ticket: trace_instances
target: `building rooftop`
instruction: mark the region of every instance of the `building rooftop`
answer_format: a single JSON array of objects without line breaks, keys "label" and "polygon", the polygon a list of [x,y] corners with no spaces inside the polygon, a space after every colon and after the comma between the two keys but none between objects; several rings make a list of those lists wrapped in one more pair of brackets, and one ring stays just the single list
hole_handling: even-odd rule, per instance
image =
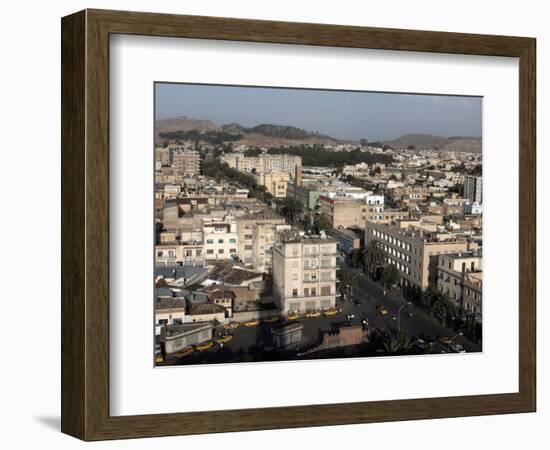
[{"label": "building rooftop", "polygon": [[222,282],[228,285],[234,285],[238,286],[247,281],[255,279],[262,276],[261,273],[252,271],[235,265],[230,261],[212,262],[213,267],[208,275],[208,279]]},{"label": "building rooftop", "polygon": [[184,298],[166,298],[157,298],[155,305],[155,310],[162,310],[181,309],[185,308],[186,303]]}]

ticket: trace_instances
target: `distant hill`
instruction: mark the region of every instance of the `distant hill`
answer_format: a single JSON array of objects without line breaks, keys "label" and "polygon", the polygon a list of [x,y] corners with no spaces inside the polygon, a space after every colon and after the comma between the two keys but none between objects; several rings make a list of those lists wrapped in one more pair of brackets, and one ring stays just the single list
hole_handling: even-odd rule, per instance
[{"label": "distant hill", "polygon": [[333,144],[342,142],[335,138],[288,125],[262,124],[249,128],[236,123],[225,124],[221,126],[208,120],[203,120],[186,117],[180,117],[171,119],[161,119],[156,121],[156,137],[158,142],[168,139],[191,139],[198,135],[216,144],[220,139],[228,141],[237,141],[240,145],[275,146],[309,144]]},{"label": "distant hill", "polygon": [[[343,141],[330,136],[288,125],[268,124],[260,124],[253,127],[245,127],[237,123],[220,125],[208,120],[184,116],[173,118],[156,120],[156,138],[159,143],[165,140],[199,140],[217,144],[225,142],[233,142],[237,145],[243,145],[267,147],[294,146],[305,144],[316,144],[331,145],[345,143],[350,143],[359,145],[359,141]],[[436,149],[446,151],[481,153],[482,144],[481,138],[456,136],[452,137],[445,137],[428,134],[406,134],[396,139],[382,142],[396,149],[406,149],[413,144],[416,149]]]},{"label": "distant hill", "polygon": [[474,137],[464,137],[460,136],[446,137],[428,134],[407,134],[393,140],[383,142],[395,149],[407,149],[409,146],[413,146],[417,149],[437,149],[443,151],[468,152],[471,153],[481,153],[482,149],[482,139]]}]

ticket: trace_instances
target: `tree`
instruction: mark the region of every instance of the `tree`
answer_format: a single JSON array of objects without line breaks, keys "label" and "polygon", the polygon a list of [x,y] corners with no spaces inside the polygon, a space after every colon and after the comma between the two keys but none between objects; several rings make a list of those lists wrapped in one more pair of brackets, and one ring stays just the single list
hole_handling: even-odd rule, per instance
[{"label": "tree", "polygon": [[362,254],[361,250],[357,249],[356,249],[351,252],[350,257],[350,262],[351,266],[356,268],[360,266],[362,263]]},{"label": "tree", "polygon": [[399,334],[395,335],[388,336],[385,340],[383,347],[386,353],[392,355],[401,355],[405,354],[409,352],[413,346],[411,339],[405,334],[400,332]]},{"label": "tree", "polygon": [[332,224],[329,218],[326,214],[322,213],[321,214],[317,214],[314,220],[314,224],[319,233],[322,230],[331,230],[332,228]]},{"label": "tree", "polygon": [[384,269],[382,275],[382,280],[384,285],[390,287],[396,286],[400,280],[400,276],[399,272],[396,267],[392,264],[388,264]]},{"label": "tree", "polygon": [[286,197],[286,198],[278,200],[277,204],[280,214],[284,216],[289,223],[294,223],[298,216],[303,213],[304,207],[302,203],[298,200],[292,197]]},{"label": "tree", "polygon": [[356,281],[353,273],[347,271],[341,270],[337,272],[337,276],[340,287],[347,289],[354,287],[356,285]]},{"label": "tree", "polygon": [[427,310],[442,323],[447,318],[454,316],[456,310],[456,306],[449,298],[448,294],[430,286],[422,295],[422,304],[426,310]]},{"label": "tree", "polygon": [[369,275],[373,279],[374,279],[379,268],[383,264],[384,260],[384,253],[381,248],[379,242],[376,240],[371,240],[368,244],[364,252],[363,261],[364,269],[365,273]]}]

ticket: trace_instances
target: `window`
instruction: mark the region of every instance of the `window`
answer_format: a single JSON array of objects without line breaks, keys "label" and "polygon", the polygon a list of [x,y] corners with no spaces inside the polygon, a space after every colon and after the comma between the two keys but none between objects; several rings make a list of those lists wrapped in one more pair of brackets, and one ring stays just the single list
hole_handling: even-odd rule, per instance
[{"label": "window", "polygon": [[218,243],[221,244],[225,243],[224,242],[224,239],[220,239],[222,238],[218,239]]},{"label": "window", "polygon": [[295,287],[292,291],[292,294],[294,297],[298,296],[298,289],[296,288]]},{"label": "window", "polygon": [[206,243],[209,244],[213,244],[214,242],[214,240],[212,239],[207,239]]},{"label": "window", "polygon": [[330,295],[330,286],[323,286],[325,287],[321,287],[321,294],[322,296],[326,296]]},{"label": "window", "polygon": [[229,238],[229,243],[234,243],[232,244],[236,243],[236,239],[232,238],[230,240]]},{"label": "window", "polygon": [[228,251],[232,254],[235,254],[236,253],[236,249],[234,248],[232,248]]},{"label": "window", "polygon": [[207,254],[212,254],[215,252],[211,249],[208,249],[207,252]]},{"label": "window", "polygon": [[297,281],[298,279],[298,273],[293,273],[292,275],[292,279],[293,281]]},{"label": "window", "polygon": [[218,254],[223,254],[224,253],[224,249],[218,249]]}]

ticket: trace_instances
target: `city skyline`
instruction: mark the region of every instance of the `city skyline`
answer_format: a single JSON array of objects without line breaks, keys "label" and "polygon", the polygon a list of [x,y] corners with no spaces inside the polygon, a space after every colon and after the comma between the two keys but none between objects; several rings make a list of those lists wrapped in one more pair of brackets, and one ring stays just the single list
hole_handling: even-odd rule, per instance
[{"label": "city skyline", "polygon": [[430,134],[446,137],[457,136],[482,137],[482,97],[351,91],[211,85],[175,83],[155,83],[155,116],[157,120],[184,116],[211,121],[219,125],[235,123],[249,128],[264,123],[293,126],[344,140],[357,140],[363,138],[373,140],[392,140],[406,134]]}]

